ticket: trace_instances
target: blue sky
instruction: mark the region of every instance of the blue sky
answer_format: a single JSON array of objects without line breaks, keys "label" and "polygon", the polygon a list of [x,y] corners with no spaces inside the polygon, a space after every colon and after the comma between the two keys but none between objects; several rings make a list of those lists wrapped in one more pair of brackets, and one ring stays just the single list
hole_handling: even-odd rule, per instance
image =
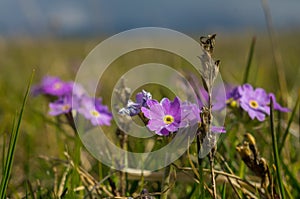
[{"label": "blue sky", "polygon": [[[191,0],[89,0],[68,0],[64,1],[54,0],[0,0],[0,35],[6,36],[39,35],[89,35],[110,34],[133,28],[149,26],[156,26],[169,28],[184,32],[218,32],[223,31],[230,32],[234,31],[261,30],[265,30],[265,22],[263,10],[261,4],[261,0]],[[300,0],[268,0],[274,25],[277,30],[288,30],[300,27]]]}]

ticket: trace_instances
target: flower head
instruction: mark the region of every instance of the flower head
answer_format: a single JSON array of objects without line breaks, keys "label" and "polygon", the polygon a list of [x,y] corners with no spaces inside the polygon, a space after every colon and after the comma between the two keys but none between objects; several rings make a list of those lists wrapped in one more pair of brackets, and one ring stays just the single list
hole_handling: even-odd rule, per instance
[{"label": "flower head", "polygon": [[79,113],[83,115],[86,119],[90,120],[91,122],[94,126],[101,125],[110,125],[110,122],[112,118],[112,114],[109,112],[108,107],[103,105],[101,99],[97,99],[86,96],[83,96],[81,102],[81,106],[78,110]]},{"label": "flower head", "polygon": [[253,87],[249,84],[245,84],[243,85],[238,87],[238,91],[241,96],[239,100],[241,108],[247,111],[251,119],[257,118],[259,121],[263,121],[265,119],[265,115],[268,114],[269,116],[270,112],[270,107],[268,106],[269,100],[269,98],[267,94],[264,89],[260,88],[256,88],[254,91]]},{"label": "flower head", "polygon": [[149,119],[147,126],[151,131],[155,131],[155,133],[159,135],[166,136],[170,134],[170,132],[174,132],[178,130],[180,126],[181,120],[181,116],[180,101],[178,97],[175,97],[174,101],[172,102],[167,98],[163,98],[160,103],[156,100],[147,100],[147,106],[150,108],[142,107],[141,109],[145,117]]},{"label": "flower head", "polygon": [[144,90],[142,90],[142,92],[137,93],[136,96],[136,102],[134,102],[130,100],[128,101],[127,106],[119,110],[119,114],[127,115],[132,116],[138,115],[140,112],[142,107],[147,107],[147,100],[153,99],[151,93],[148,92]]},{"label": "flower head", "polygon": [[200,110],[198,106],[198,105],[190,103],[191,102],[182,102],[181,105],[181,122],[180,127],[184,127],[196,124],[196,123],[200,122]]},{"label": "flower head", "polygon": [[60,78],[51,76],[47,76],[43,78],[41,85],[37,86],[34,91],[34,94],[46,94],[56,96],[61,96],[69,93],[72,91],[72,87],[70,83],[62,81]]},{"label": "flower head", "polygon": [[230,105],[232,107],[236,107],[238,105],[238,101],[241,96],[239,92],[238,88],[236,85],[235,87],[230,85],[228,85],[224,88],[226,88],[226,104]]},{"label": "flower head", "polygon": [[49,114],[53,116],[56,116],[62,114],[69,113],[72,109],[72,99],[70,95],[66,96],[63,96],[61,97],[57,100],[51,103],[49,103],[49,107],[50,109]]}]

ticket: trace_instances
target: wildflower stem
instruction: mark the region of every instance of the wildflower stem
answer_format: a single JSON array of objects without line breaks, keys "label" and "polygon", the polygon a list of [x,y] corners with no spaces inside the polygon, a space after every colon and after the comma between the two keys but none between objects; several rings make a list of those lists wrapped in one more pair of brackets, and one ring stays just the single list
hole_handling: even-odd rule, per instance
[{"label": "wildflower stem", "polygon": [[197,154],[198,166],[199,180],[200,183],[199,184],[200,187],[199,192],[200,198],[202,198],[203,199],[205,195],[204,192],[203,174],[203,169],[202,160],[199,155],[201,151],[201,136],[199,133],[197,136]]},{"label": "wildflower stem", "polygon": [[278,152],[277,139],[275,134],[274,117],[274,103],[272,98],[270,98],[271,103],[270,104],[270,123],[272,138],[273,150],[275,162],[277,177],[281,194],[281,198],[284,199],[285,199],[285,196],[283,184],[281,177],[280,170],[279,154]]},{"label": "wildflower stem", "polygon": [[168,194],[170,186],[170,179],[171,169],[171,165],[168,165],[164,170],[164,174],[163,178],[162,189],[161,197],[159,198],[163,199],[167,199]]},{"label": "wildflower stem", "polygon": [[[120,146],[123,150],[127,151],[128,145],[128,135],[118,128],[117,131],[117,135],[119,135],[120,141]],[[119,191],[121,195],[121,196],[125,196],[126,192],[126,172],[124,172],[123,170],[119,172],[120,178],[120,187]],[[124,170],[127,166],[127,157],[124,157],[123,164],[123,165]]]},{"label": "wildflower stem", "polygon": [[210,170],[211,175],[211,179],[213,194],[213,198],[215,199],[217,198],[216,185],[215,179],[214,166],[214,157],[216,149],[214,146],[209,154]]},{"label": "wildflower stem", "polygon": [[[216,138],[212,138],[212,142],[214,142],[210,144],[214,145],[211,150],[209,154],[210,169],[211,173],[211,179],[213,194],[213,198],[216,199],[217,197],[216,186],[214,170],[214,159],[216,150],[215,139]],[[216,135],[212,135],[211,126],[213,116],[212,115],[212,89],[209,93],[208,105],[209,103],[208,110],[209,113],[208,118],[208,132],[209,136],[214,136]]]}]

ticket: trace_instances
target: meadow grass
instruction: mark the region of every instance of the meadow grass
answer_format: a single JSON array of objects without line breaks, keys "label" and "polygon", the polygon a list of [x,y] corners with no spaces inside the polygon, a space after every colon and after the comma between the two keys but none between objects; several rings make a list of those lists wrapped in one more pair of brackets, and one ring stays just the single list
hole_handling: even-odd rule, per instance
[{"label": "meadow grass", "polygon": [[[48,115],[48,103],[43,97],[29,97],[26,104],[23,95],[27,80],[34,68],[36,72],[34,82],[38,83],[45,74],[58,76],[65,80],[73,80],[78,68],[88,52],[102,39],[84,40],[39,40],[21,39],[17,41],[0,41],[0,52],[2,56],[0,60],[1,71],[0,76],[0,118],[1,124],[0,131],[1,147],[3,154],[1,158],[2,172],[1,179],[9,186],[1,185],[2,199],[6,193],[9,198],[90,198],[94,197],[103,198],[114,198],[117,194],[120,183],[119,173],[98,162],[82,146],[79,139],[63,118],[56,118]],[[222,198],[244,198],[248,194],[255,198],[263,198],[267,196],[260,191],[260,179],[247,167],[243,163],[235,147],[243,141],[245,132],[251,133],[256,139],[256,144],[261,156],[267,160],[272,176],[274,191],[283,198],[283,191],[286,198],[300,198],[300,180],[299,129],[298,125],[299,115],[299,89],[300,61],[299,57],[300,47],[300,40],[296,34],[286,33],[278,36],[279,47],[283,58],[289,96],[281,96],[293,112],[286,114],[274,112],[271,122],[267,121],[263,123],[249,120],[245,114],[238,121],[233,112],[228,112],[225,125],[227,133],[220,136],[215,163],[217,190],[218,195]],[[256,36],[255,44],[252,36],[238,35],[225,35],[219,34],[217,38],[217,47],[214,55],[221,60],[220,71],[224,81],[235,84],[247,82],[280,96],[279,84],[272,58],[271,47],[266,36],[261,34]],[[173,163],[172,168],[173,174],[177,177],[169,182],[168,198],[199,198],[199,185],[205,199],[211,197],[210,182],[209,162],[207,158],[201,163],[202,171],[198,171],[196,146],[192,145],[187,153]],[[105,104],[110,105],[110,93],[116,81],[129,67],[147,62],[152,59],[153,52],[149,50],[137,56],[133,53],[121,58],[114,63],[101,80],[103,86],[99,89],[107,92],[101,93]],[[126,184],[124,196],[138,197],[141,192],[145,187],[155,198],[161,195],[162,180],[164,171],[160,170],[149,176],[136,177],[129,174],[125,176]],[[162,61],[170,64],[175,68],[186,67],[185,61],[179,58],[162,52],[164,58],[156,57],[157,61]],[[128,149],[134,151],[144,151],[144,144],[156,142],[154,138],[143,142],[129,136],[128,141]],[[12,119],[17,107],[26,107],[22,119],[22,125],[16,129]],[[155,97],[159,98],[166,96],[167,90],[152,87]],[[118,143],[113,126],[105,131],[114,142]],[[8,140],[16,140],[19,133],[19,141],[12,150]],[[8,157],[11,162],[14,158],[14,164],[10,166],[11,176],[7,169]],[[154,149],[159,148],[161,143],[157,142]],[[20,125],[21,116],[15,121]]]}]

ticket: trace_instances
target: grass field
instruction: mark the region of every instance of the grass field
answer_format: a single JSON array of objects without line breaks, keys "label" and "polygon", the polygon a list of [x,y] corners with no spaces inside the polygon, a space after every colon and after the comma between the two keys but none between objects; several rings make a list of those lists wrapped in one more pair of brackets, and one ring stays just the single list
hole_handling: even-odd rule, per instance
[{"label": "grass field", "polygon": [[[282,61],[281,65],[284,69],[287,88],[287,95],[282,96],[276,66],[275,66],[269,38],[263,34],[256,35],[256,41],[248,79],[248,83],[276,94],[278,100],[292,110],[296,110],[295,114],[274,112],[274,126],[278,147],[284,146],[279,154],[280,168],[276,168],[276,163],[274,157],[274,142],[270,128],[270,116],[263,122],[253,121],[244,115],[242,118],[233,117],[234,111],[228,111],[225,125],[227,133],[220,136],[215,163],[218,198],[267,198],[271,195],[265,194],[265,190],[274,191],[274,195],[283,198],[300,198],[300,165],[299,106],[295,107],[300,91],[300,42],[299,33],[283,33],[277,36],[278,48]],[[48,104],[46,99],[41,96],[34,97],[29,94],[21,122],[18,139],[16,145],[12,170],[7,189],[7,197],[12,198],[65,198],[111,198],[134,197],[138,198],[141,192],[145,187],[157,199],[161,194],[161,187],[164,181],[163,170],[159,170],[149,176],[139,177],[114,171],[96,160],[82,147],[78,138],[71,128],[61,119],[48,115]],[[37,84],[46,75],[58,76],[66,81],[73,80],[81,63],[90,51],[99,43],[102,39],[71,39],[65,40],[45,39],[21,39],[13,40],[0,40],[0,127],[1,171],[4,177],[4,169],[6,153],[8,149],[15,115],[19,115],[26,88],[33,70],[35,71],[33,84]],[[172,165],[172,172],[177,174],[177,179],[173,175],[168,192],[168,198],[201,198],[210,197],[211,187],[208,159],[203,159],[203,178],[199,179],[191,164],[198,168],[196,145],[192,145],[189,150],[190,154],[186,153]],[[223,34],[218,34],[214,57],[221,60],[220,72],[224,81],[237,85],[242,85],[253,35]],[[265,189],[261,189],[260,177],[256,175],[244,164],[235,147],[243,141],[245,132],[251,133],[256,139],[256,147],[267,162],[273,182]],[[142,56],[137,57],[133,54],[118,60],[102,81],[105,88],[111,89],[120,76],[129,66],[144,63],[151,59],[152,52],[148,51]],[[176,57],[169,56],[164,62],[173,64],[176,68],[180,68],[183,62]],[[141,144],[137,145],[135,140],[129,139],[128,145],[132,147],[145,147]],[[106,93],[103,97],[103,103],[110,104],[110,96]],[[125,196],[122,189],[122,175],[125,175]],[[98,193],[90,188],[101,182]],[[116,127],[114,123],[107,132],[114,134]],[[158,90],[156,95],[159,99],[166,95]],[[111,137],[117,142],[119,138],[115,135]],[[281,184],[284,191],[283,197],[280,188]],[[280,171],[281,178],[278,178],[277,170]],[[281,141],[287,135],[285,143]],[[205,190],[203,195],[198,190]],[[287,127],[290,120],[292,126]],[[198,189],[201,185],[207,187]]]}]

